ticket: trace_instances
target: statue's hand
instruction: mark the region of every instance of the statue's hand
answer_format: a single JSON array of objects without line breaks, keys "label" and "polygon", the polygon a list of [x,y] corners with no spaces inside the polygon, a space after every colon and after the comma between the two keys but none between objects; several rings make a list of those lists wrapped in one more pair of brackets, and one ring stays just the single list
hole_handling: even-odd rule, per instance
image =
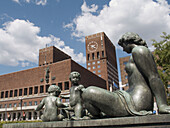
[{"label": "statue's hand", "polygon": [[85,87],[83,85],[79,85],[79,86],[75,88],[75,91],[80,91]]}]

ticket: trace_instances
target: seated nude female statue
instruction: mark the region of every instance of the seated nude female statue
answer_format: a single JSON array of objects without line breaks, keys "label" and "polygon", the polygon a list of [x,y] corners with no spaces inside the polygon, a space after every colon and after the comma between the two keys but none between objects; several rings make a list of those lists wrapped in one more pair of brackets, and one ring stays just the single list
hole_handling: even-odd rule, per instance
[{"label": "seated nude female statue", "polygon": [[152,54],[147,47],[147,45],[145,41],[140,38],[138,34],[128,32],[128,33],[124,34],[121,39],[120,39],[118,44],[122,47],[125,52],[130,53],[132,54],[129,61],[126,66],[125,69],[128,75],[129,90],[125,91],[120,91],[110,92],[104,89],[92,86],[87,88],[86,89],[82,88],[83,93],[82,94],[83,101],[88,111],[95,117],[100,117],[101,112],[106,114],[107,116],[112,117],[124,116],[137,115],[143,115],[152,114],[153,108],[153,97],[155,97],[158,108],[158,112],[161,113],[170,113],[170,106],[167,106],[166,95],[165,91],[164,86],[158,74],[156,65]]}]

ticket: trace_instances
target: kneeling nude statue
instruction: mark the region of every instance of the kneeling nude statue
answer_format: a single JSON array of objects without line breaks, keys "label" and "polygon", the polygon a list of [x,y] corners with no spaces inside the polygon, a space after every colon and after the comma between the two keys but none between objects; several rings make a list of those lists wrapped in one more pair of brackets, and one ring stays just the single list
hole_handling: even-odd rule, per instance
[{"label": "kneeling nude statue", "polygon": [[152,114],[153,108],[153,97],[155,97],[158,108],[158,113],[170,113],[170,106],[167,105],[165,89],[163,84],[158,74],[156,65],[152,54],[147,47],[147,45],[145,41],[140,38],[138,34],[128,32],[128,33],[124,34],[121,39],[120,39],[118,44],[122,47],[125,52],[130,53],[132,54],[129,61],[126,66],[125,69],[128,74],[128,78],[129,88],[127,91],[120,91],[110,92],[104,89],[92,86],[85,89],[83,87],[82,91],[82,95],[83,101],[87,110],[95,117],[100,117],[101,113],[105,113],[107,116],[111,117],[115,117],[135,115],[145,115]]}]

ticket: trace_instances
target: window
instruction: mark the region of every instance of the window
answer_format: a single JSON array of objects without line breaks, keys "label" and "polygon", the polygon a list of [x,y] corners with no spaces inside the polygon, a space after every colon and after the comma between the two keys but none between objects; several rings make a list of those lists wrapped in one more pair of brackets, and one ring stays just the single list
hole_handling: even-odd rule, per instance
[{"label": "window", "polygon": [[0,105],[0,108],[2,108],[2,105]]},{"label": "window", "polygon": [[29,95],[33,95],[32,94],[33,87],[30,87],[29,90]]},{"label": "window", "polygon": [[4,92],[1,92],[1,98],[4,98]]},{"label": "window", "polygon": [[95,69],[95,66],[93,66],[93,69]]},{"label": "window", "polygon": [[87,64],[90,65],[90,63]]},{"label": "window", "polygon": [[14,97],[17,97],[18,90],[16,90],[18,89],[14,90]]},{"label": "window", "polygon": [[129,62],[126,61],[122,63],[124,64],[125,65]]},{"label": "window", "polygon": [[92,58],[94,61],[95,58],[94,53],[92,53]]},{"label": "window", "polygon": [[37,105],[37,101],[34,101],[34,105]]},{"label": "window", "polygon": [[24,106],[27,106],[27,102],[24,102]]},{"label": "window", "polygon": [[4,107],[7,108],[7,104],[5,104]]},{"label": "window", "polygon": [[40,88],[40,93],[43,93],[44,91],[44,85],[41,85]]},{"label": "window", "polygon": [[96,66],[99,68],[100,68],[100,65]]},{"label": "window", "polygon": [[92,68],[88,67],[88,71],[89,70]]},{"label": "window", "polygon": [[50,85],[46,85],[46,92],[48,92],[48,89]]},{"label": "window", "polygon": [[14,107],[17,107],[17,105],[18,104],[14,103]]},{"label": "window", "polygon": [[98,73],[102,72],[100,71],[102,70],[98,70]]},{"label": "window", "polygon": [[90,54],[88,54],[87,56],[88,62],[90,59]]},{"label": "window", "polygon": [[101,61],[97,61],[98,65],[100,62]]},{"label": "window", "polygon": [[96,73],[96,71],[93,71],[93,73]]},{"label": "window", "polygon": [[125,79],[128,79],[128,76],[126,74]]},{"label": "window", "polygon": [[5,94],[5,98],[8,98],[8,91],[6,91]]},{"label": "window", "polygon": [[93,66],[95,63],[96,62],[92,62]]},{"label": "window", "polygon": [[38,94],[38,86],[35,86],[34,89],[34,94]]},{"label": "window", "polygon": [[13,107],[12,106],[12,104],[9,104],[9,108]]},{"label": "window", "polygon": [[32,106],[32,101],[30,101],[29,104],[29,106]]},{"label": "window", "polygon": [[99,75],[97,76],[101,77],[101,75]]},{"label": "window", "polygon": [[62,85],[62,83],[58,83],[58,87],[59,86],[61,90],[63,90]]},{"label": "window", "polygon": [[21,103],[19,103],[19,107],[21,107]]},{"label": "window", "polygon": [[99,52],[97,52],[97,59],[101,58],[100,57]]},{"label": "window", "polygon": [[22,89],[19,89],[19,96],[22,96]]},{"label": "window", "polygon": [[26,88],[24,88],[24,95],[28,95],[27,94],[28,89]]},{"label": "window", "polygon": [[104,57],[104,51],[102,51],[102,57]]},{"label": "window", "polygon": [[13,97],[13,90],[10,90],[10,97]]},{"label": "window", "polygon": [[69,90],[69,82],[65,82],[65,90]]}]

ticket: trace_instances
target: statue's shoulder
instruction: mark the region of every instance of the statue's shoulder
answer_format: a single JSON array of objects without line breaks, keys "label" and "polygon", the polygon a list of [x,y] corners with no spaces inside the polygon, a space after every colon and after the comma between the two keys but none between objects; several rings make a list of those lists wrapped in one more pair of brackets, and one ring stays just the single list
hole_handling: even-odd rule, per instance
[{"label": "statue's shoulder", "polygon": [[132,52],[132,56],[145,55],[150,53],[150,51],[147,47],[143,46],[136,46],[138,47],[133,48]]}]

